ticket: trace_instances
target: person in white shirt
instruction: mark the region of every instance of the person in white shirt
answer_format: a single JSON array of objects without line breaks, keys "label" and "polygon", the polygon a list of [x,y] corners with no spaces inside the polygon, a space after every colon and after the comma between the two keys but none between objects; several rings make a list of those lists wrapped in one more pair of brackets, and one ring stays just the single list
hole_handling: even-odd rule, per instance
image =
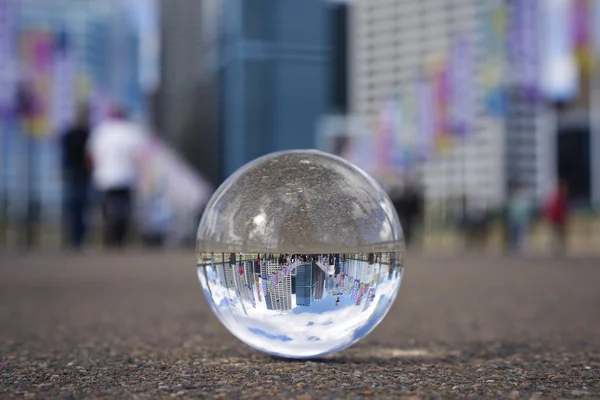
[{"label": "person in white shirt", "polygon": [[141,126],[128,120],[124,111],[116,107],[111,113],[111,117],[106,121],[99,124],[92,132],[87,147],[92,166],[92,179],[97,189],[103,194],[104,244],[108,247],[121,247],[125,244],[131,219],[134,189],[138,173],[139,157],[146,138],[145,133]]}]

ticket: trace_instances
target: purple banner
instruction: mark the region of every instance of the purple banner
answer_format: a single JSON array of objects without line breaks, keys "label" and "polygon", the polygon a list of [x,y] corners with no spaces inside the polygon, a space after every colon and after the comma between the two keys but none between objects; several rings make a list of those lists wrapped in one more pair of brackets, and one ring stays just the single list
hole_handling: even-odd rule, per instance
[{"label": "purple banner", "polygon": [[374,299],[375,295],[375,290],[372,286],[368,291],[365,303],[363,310],[363,312],[367,310],[372,303]]},{"label": "purple banner", "polygon": [[527,91],[532,97],[537,96],[539,90],[540,80],[540,53],[538,32],[539,22],[539,0],[511,0],[508,2],[509,8],[509,15],[507,44],[508,58],[510,66],[511,80],[514,85]]},{"label": "purple banner", "polygon": [[260,285],[257,281],[255,285],[256,288],[258,300],[260,302],[262,302],[261,290]]},{"label": "purple banner", "polygon": [[481,46],[482,54],[482,79],[483,99],[486,112],[493,117],[500,117],[504,116],[506,110],[505,103],[505,67],[507,55],[506,48],[506,26],[507,12],[504,0],[487,0],[480,3],[481,11],[478,26],[483,42]]},{"label": "purple banner", "polygon": [[61,31],[56,38],[56,51],[54,65],[52,88],[52,99],[51,103],[52,111],[52,127],[55,132],[59,134],[64,132],[69,125],[73,121],[75,116],[76,100],[75,85],[77,73],[75,63],[75,59],[72,54],[68,35],[66,31]]},{"label": "purple banner", "polygon": [[17,61],[16,46],[18,23],[18,10],[16,0],[0,0],[0,86],[3,90],[0,90],[0,118],[7,116],[13,113],[15,109],[15,105],[17,84]]},{"label": "purple banner", "polygon": [[250,300],[251,298],[251,303],[254,309],[255,307],[256,309],[256,301],[252,290],[250,286],[245,287],[247,288],[248,293]]},{"label": "purple banner", "polygon": [[358,306],[362,303],[362,300],[367,288],[366,284],[361,284],[360,288],[355,305]]},{"label": "purple banner", "polygon": [[433,84],[424,77],[419,77],[415,83],[417,103],[417,118],[417,145],[419,155],[422,160],[430,159],[433,155],[434,149],[434,144],[435,130],[433,114]]},{"label": "purple banner", "polygon": [[462,137],[470,132],[474,117],[473,114],[474,79],[475,73],[473,66],[473,56],[471,47],[467,38],[463,35],[459,35],[453,39],[450,60],[450,94],[451,98],[450,105],[450,118],[451,130],[457,137]]},{"label": "purple banner", "polygon": [[261,278],[261,282],[264,295],[267,296],[269,295],[269,292],[267,280],[263,278],[262,280]]},{"label": "purple banner", "polygon": [[360,288],[360,281],[357,279],[355,279],[352,286],[351,293],[351,300],[353,300],[353,301],[357,299],[359,290]]}]

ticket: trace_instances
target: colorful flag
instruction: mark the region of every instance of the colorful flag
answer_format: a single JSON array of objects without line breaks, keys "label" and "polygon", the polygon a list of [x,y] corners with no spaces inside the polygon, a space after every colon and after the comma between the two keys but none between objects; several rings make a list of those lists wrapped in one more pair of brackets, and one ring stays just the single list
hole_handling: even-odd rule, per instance
[{"label": "colorful flag", "polygon": [[362,309],[363,312],[367,310],[372,303],[374,299],[375,295],[375,288],[371,287],[368,291],[366,298],[365,304],[363,310]]},{"label": "colorful flag", "polygon": [[65,28],[55,36],[55,48],[52,89],[52,99],[51,103],[52,111],[52,130],[57,133],[62,133],[74,119],[76,106],[76,92],[75,94],[76,70],[75,61],[71,51],[68,33]]},{"label": "colorful flag", "polygon": [[353,301],[357,299],[360,287],[360,281],[357,279],[355,279],[352,286],[351,293],[351,300],[353,300]]},{"label": "colorful flag", "polygon": [[18,5],[16,0],[0,0],[0,86],[3,90],[0,90],[0,119],[13,114],[15,110],[15,103],[17,96],[17,85],[18,79],[17,72],[17,54],[16,47],[18,23]]},{"label": "colorful flag", "polygon": [[576,58],[581,71],[584,76],[588,76],[591,74],[593,63],[592,37],[593,33],[592,16],[594,11],[593,7],[592,0],[572,0],[572,16],[573,20],[572,24],[574,49]]},{"label": "colorful flag", "polygon": [[260,285],[258,281],[255,284],[255,285],[257,292],[258,301],[261,302],[262,302],[262,298]]},{"label": "colorful flag", "polygon": [[252,303],[253,308],[256,308],[256,300],[255,300],[253,292],[250,286],[245,287],[247,288],[248,295],[251,300],[251,305]]},{"label": "colorful flag", "polygon": [[418,160],[418,146],[416,138],[417,133],[416,124],[416,114],[415,97],[412,88],[408,87],[399,96],[395,102],[395,107],[392,109],[395,114],[394,120],[395,120],[398,142],[396,166],[402,169],[410,169]]},{"label": "colorful flag", "polygon": [[435,138],[436,148],[438,152],[446,150],[452,143],[449,121],[450,90],[449,71],[445,64],[434,73],[433,81],[434,83],[434,102],[433,106],[434,114]]},{"label": "colorful flag", "polygon": [[540,59],[539,35],[538,33],[540,16],[539,5],[539,0],[511,0],[507,3],[510,9],[508,28],[507,43],[510,78],[512,85],[524,90],[534,99],[538,96],[540,83],[539,75]]},{"label": "colorful flag", "polygon": [[542,53],[541,66],[541,89],[547,99],[563,101],[569,100],[576,96],[579,88],[579,76],[575,54],[572,25],[574,21],[572,15],[573,8],[570,0],[544,0],[542,4],[541,17],[542,24],[541,29]]},{"label": "colorful flag", "polygon": [[483,41],[481,48],[482,50],[482,72],[479,83],[483,90],[483,95],[484,107],[488,115],[498,118],[504,116],[506,111],[505,73],[506,67],[505,55],[506,41],[507,12],[504,0],[487,0],[480,3],[480,16],[478,25]]},{"label": "colorful flag", "polygon": [[432,82],[424,76],[419,76],[416,80],[415,84],[416,98],[417,104],[416,121],[417,143],[418,155],[421,160],[428,160],[433,156],[435,147],[435,137],[434,114],[433,105],[434,94]]},{"label": "colorful flag", "polygon": [[360,288],[355,305],[358,306],[362,303],[362,300],[367,288],[367,285],[365,284],[361,284]]},{"label": "colorful flag", "polygon": [[392,138],[389,120],[387,110],[387,104],[384,104],[376,117],[374,124],[375,137],[374,138],[376,143],[375,148],[376,153],[375,157],[376,163],[376,171],[381,172],[385,171],[389,168],[390,162],[390,148],[392,144]]},{"label": "colorful flag", "polygon": [[267,296],[269,293],[268,283],[267,283],[266,279],[262,278],[261,280],[262,290],[265,296]]},{"label": "colorful flag", "polygon": [[451,50],[449,63],[450,75],[450,129],[453,134],[458,137],[463,137],[470,132],[474,117],[473,111],[474,93],[474,84],[473,77],[475,72],[473,65],[474,63],[472,50],[467,37],[463,35],[457,35],[453,40]]},{"label": "colorful flag", "polygon": [[41,137],[48,135],[50,128],[51,78],[50,80],[53,65],[54,45],[53,35],[49,31],[41,29],[32,29],[24,32],[22,39],[22,58],[27,68],[24,72],[27,91],[30,97],[29,101],[31,106],[24,118],[24,122],[28,132],[34,136]]}]

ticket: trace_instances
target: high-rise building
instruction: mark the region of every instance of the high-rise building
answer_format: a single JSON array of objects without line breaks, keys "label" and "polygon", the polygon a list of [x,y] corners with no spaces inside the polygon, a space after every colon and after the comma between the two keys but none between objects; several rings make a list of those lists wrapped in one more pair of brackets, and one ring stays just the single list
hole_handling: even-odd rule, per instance
[{"label": "high-rise building", "polygon": [[[248,161],[273,151],[295,148],[314,148],[317,124],[321,116],[345,105],[345,88],[343,75],[334,75],[332,68],[332,57],[345,57],[343,51],[331,53],[332,43],[343,43],[344,35],[331,35],[333,26],[343,30],[345,17],[339,8],[324,0],[205,0],[204,4],[205,40],[205,68],[207,79],[215,81],[213,106],[217,108],[213,116],[221,141],[222,177],[226,177]],[[331,94],[333,76],[339,91],[337,97]]]},{"label": "high-rise building", "polygon": [[326,276],[325,271],[318,266],[315,261],[313,263],[314,283],[313,293],[313,297],[315,301],[322,300],[324,295],[325,281]]},{"label": "high-rise building", "polygon": [[323,299],[325,279],[325,272],[314,262],[301,265],[296,268],[296,304],[299,306],[310,306],[313,301],[317,301]]},{"label": "high-rise building", "polygon": [[[277,311],[290,311],[292,308],[292,290],[291,275],[289,274],[281,280],[269,290],[269,292],[264,294],[267,309]],[[280,267],[277,261],[263,260],[261,263],[261,277],[264,279],[279,271]]]},{"label": "high-rise building", "polygon": [[155,121],[164,139],[181,153],[194,168],[215,185],[220,184],[221,172],[219,167],[221,160],[219,133],[216,128],[217,106],[217,82],[213,74],[213,68],[208,68],[211,58],[209,51],[215,38],[218,15],[220,1],[205,0],[160,0],[161,30],[161,85],[154,103]]},{"label": "high-rise building", "polygon": [[313,289],[313,268],[312,264],[308,263],[300,265],[296,268],[296,302],[297,306],[310,306],[314,298]]},{"label": "high-rise building", "polygon": [[[370,120],[388,99],[414,85],[418,77],[444,60],[451,51],[453,40],[459,35],[472,48],[473,72],[476,82],[484,75],[483,59],[485,27],[481,16],[483,7],[492,3],[475,0],[356,0],[351,11],[351,111]],[[475,84],[474,89],[463,99],[472,109],[472,132],[444,152],[429,158],[418,171],[428,200],[442,202],[466,198],[468,203],[479,207],[496,207],[506,199],[508,182],[516,175],[541,198],[556,180],[552,160],[552,137],[549,133],[543,105],[525,106],[518,96],[509,99],[512,107],[505,118],[497,118],[485,112],[483,87]],[[515,138],[517,124],[521,133],[527,130],[527,134]],[[506,81],[507,89],[512,84]],[[512,121],[510,127],[506,120]]]}]

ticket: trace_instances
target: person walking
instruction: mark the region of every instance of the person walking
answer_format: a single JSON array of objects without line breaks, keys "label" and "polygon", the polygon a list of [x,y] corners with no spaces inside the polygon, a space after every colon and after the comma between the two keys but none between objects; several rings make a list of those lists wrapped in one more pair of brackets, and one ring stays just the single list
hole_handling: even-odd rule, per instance
[{"label": "person walking", "polygon": [[65,233],[65,244],[75,249],[79,249],[83,246],[87,230],[88,199],[90,184],[90,167],[86,153],[86,148],[90,133],[89,114],[87,106],[82,106],[78,111],[75,124],[66,131],[61,139],[64,210],[63,214]]},{"label": "person walking", "polygon": [[564,253],[566,250],[566,245],[568,210],[568,204],[567,200],[568,190],[566,182],[564,180],[560,180],[558,186],[551,195],[546,205],[545,214],[548,221],[552,228],[554,239],[554,244],[556,252]]},{"label": "person walking", "polygon": [[103,238],[105,246],[110,248],[115,247],[121,248],[125,245],[130,226],[132,213],[134,190],[138,173],[139,158],[145,142],[145,135],[141,126],[129,120],[123,108],[115,107],[111,112],[107,121],[101,123],[92,131],[88,146],[92,167],[92,175],[94,184],[102,194],[102,211],[104,223],[103,230]]},{"label": "person walking", "polygon": [[508,233],[510,250],[516,253],[520,253],[523,247],[523,243],[529,228],[532,210],[533,206],[530,194],[519,182],[516,182],[511,185],[508,206]]}]

